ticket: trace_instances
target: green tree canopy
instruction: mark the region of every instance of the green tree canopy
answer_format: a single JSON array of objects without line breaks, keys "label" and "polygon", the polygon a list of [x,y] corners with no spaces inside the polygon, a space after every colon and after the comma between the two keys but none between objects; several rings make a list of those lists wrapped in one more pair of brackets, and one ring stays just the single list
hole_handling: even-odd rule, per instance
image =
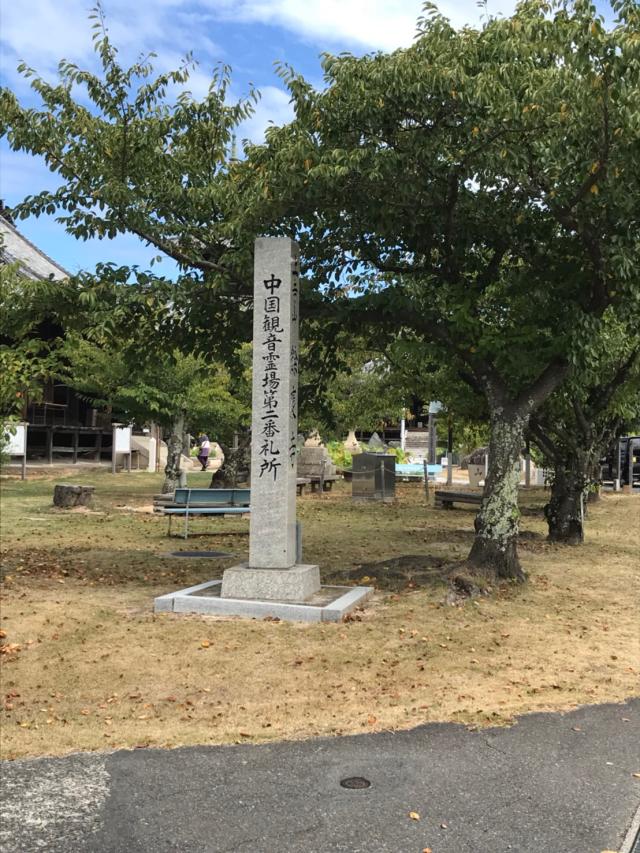
[{"label": "green tree canopy", "polygon": [[[97,75],[63,59],[59,64],[59,81],[53,85],[24,64],[19,67],[43,105],[38,109],[24,107],[10,89],[0,89],[0,133],[13,149],[40,155],[61,181],[60,187],[27,196],[12,212],[18,218],[54,213],[69,233],[80,239],[113,237],[122,233],[131,233],[176,262],[179,271],[171,295],[183,328],[211,354],[216,347],[228,354],[251,327],[240,307],[250,304],[251,292],[246,270],[250,268],[252,242],[239,241],[236,221],[237,201],[233,177],[235,138],[239,124],[251,114],[258,96],[254,90],[237,102],[230,100],[230,69],[223,65],[214,70],[207,94],[200,101],[189,92],[188,81],[195,62],[188,56],[178,70],[154,75],[151,54],[125,69],[119,62],[117,49],[110,39],[100,5],[90,14],[94,22],[94,47],[101,64]],[[106,265],[100,270],[99,277],[119,282],[153,277],[134,268]]]},{"label": "green tree canopy", "polygon": [[[249,147],[246,162],[233,158],[233,134],[252,107],[254,93],[238,104],[228,105],[228,69],[221,68],[202,102],[185,92],[171,100],[170,85],[185,86],[189,67],[154,78],[148,61],[123,69],[98,17],[95,43],[103,68],[98,76],[61,62],[59,85],[50,85],[25,68],[42,100],[42,109],[27,109],[6,89],[0,97],[1,131],[15,149],[41,154],[64,182],[59,190],[27,197],[17,214],[58,213],[68,230],[80,237],[133,232],[178,262],[181,273],[170,300],[171,313],[194,340],[206,340],[210,351],[233,352],[248,328],[250,248],[257,233],[290,234],[300,241],[305,265],[302,314],[329,347],[337,332],[395,335],[401,330],[443,348],[452,370],[484,397],[491,420],[491,464],[470,561],[502,577],[523,577],[516,555],[518,520],[514,464],[531,414],[559,386],[608,316],[638,312],[640,161],[638,106],[640,99],[640,10],[635,0],[614,0],[617,22],[609,29],[588,0],[522,0],[512,18],[488,18],[481,28],[456,29],[428,3],[413,46],[389,54],[324,56],[325,87],[318,91],[288,68],[281,68],[297,113],[292,124],[268,131],[266,145]],[[108,267],[104,276],[122,274]]]},{"label": "green tree canopy", "polygon": [[544,465],[551,473],[551,499],[546,509],[550,539],[575,544],[583,541],[585,504],[589,493],[600,480],[600,461],[615,440],[638,424],[640,416],[640,329],[634,318],[629,317],[626,323],[614,322],[603,323],[599,334],[594,338],[570,377],[548,399],[530,420],[529,431],[542,456]]},{"label": "green tree canopy", "polygon": [[274,222],[299,237],[308,268],[324,283],[323,304],[349,328],[406,329],[443,346],[458,374],[486,397],[492,424],[491,463],[471,561],[504,576],[521,576],[515,549],[517,535],[516,480],[513,469],[530,415],[567,376],[579,350],[589,346],[606,314],[638,312],[640,153],[637,104],[640,100],[640,10],[634,2],[614,2],[619,20],[608,30],[592,3],[525,0],[511,18],[489,18],[480,29],[456,29],[428,3],[414,46],[388,54],[324,56],[325,88],[317,90],[287,67],[281,70],[295,105],[296,119],[287,127],[271,129],[265,145],[252,148],[244,170],[253,230]]}]

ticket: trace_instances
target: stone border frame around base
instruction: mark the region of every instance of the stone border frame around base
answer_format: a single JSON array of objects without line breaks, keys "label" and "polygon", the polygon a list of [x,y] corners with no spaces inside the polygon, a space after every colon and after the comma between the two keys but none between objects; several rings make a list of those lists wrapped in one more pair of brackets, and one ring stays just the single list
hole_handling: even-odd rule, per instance
[{"label": "stone border frame around base", "polygon": [[370,598],[374,591],[374,587],[337,587],[344,591],[331,602],[324,606],[274,601],[223,598],[207,595],[198,596],[197,593],[221,585],[222,580],[213,580],[195,586],[157,597],[154,601],[154,613],[171,612],[175,613],[264,618],[270,617],[293,621],[316,622],[340,622],[347,614]]}]

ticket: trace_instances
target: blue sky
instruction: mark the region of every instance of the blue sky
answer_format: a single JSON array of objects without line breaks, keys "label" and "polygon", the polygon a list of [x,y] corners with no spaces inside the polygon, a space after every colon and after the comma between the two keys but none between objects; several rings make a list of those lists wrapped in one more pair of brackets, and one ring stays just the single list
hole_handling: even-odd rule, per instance
[{"label": "blue sky", "polygon": [[[156,52],[156,69],[174,68],[189,50],[199,64],[188,86],[196,96],[206,91],[212,67],[220,60],[232,66],[233,94],[245,94],[252,82],[263,94],[254,117],[243,126],[241,135],[259,142],[269,121],[281,124],[291,116],[287,95],[274,72],[273,63],[278,60],[287,62],[314,83],[322,83],[318,57],[322,51],[365,53],[372,50],[389,50],[411,43],[423,0],[103,0],[109,31],[124,63],[135,60],[139,52]],[[53,82],[58,62],[62,57],[89,68],[95,67],[88,16],[93,0],[4,0],[0,20],[0,79],[28,105],[37,105],[26,82],[15,71],[21,59]],[[155,252],[133,237],[124,236],[111,240],[81,242],[74,239],[50,216],[17,223],[24,234],[71,272],[93,268],[97,262],[135,263],[146,269]],[[0,198],[13,205],[26,195],[56,185],[56,179],[39,160],[28,155],[10,152],[4,143],[0,147]],[[475,0],[443,0],[438,6],[457,25],[478,22],[482,12]],[[512,0],[489,0],[487,7],[491,14],[511,14],[516,3]],[[170,264],[162,267],[169,274]]]}]

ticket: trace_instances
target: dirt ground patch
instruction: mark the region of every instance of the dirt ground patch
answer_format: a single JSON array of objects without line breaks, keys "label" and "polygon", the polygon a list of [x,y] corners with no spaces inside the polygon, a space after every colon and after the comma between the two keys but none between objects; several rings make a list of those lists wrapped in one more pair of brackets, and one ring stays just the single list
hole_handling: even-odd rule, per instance
[{"label": "dirt ground patch", "polygon": [[[426,505],[423,491],[412,483],[400,487],[394,506],[352,504],[345,483],[327,495],[298,498],[298,514],[303,524],[305,560],[320,563],[325,579],[355,583],[375,572],[376,597],[353,621],[336,625],[305,625],[268,621],[152,615],[153,596],[220,575],[225,567],[247,557],[248,523],[243,520],[203,520],[194,524],[197,535],[187,541],[166,539],[166,519],[116,508],[145,506],[158,487],[158,477],[145,474],[111,476],[100,472],[81,477],[83,483],[96,485],[96,514],[66,514],[50,510],[53,480],[3,482],[2,521],[3,572],[2,748],[4,758],[85,750],[284,739],[407,727],[426,721],[451,720],[473,725],[508,723],[515,714],[535,710],[567,709],[585,703],[622,700],[638,692],[640,641],[637,624],[640,500],[611,493],[590,510],[587,544],[578,549],[546,543],[540,491],[525,492],[521,557],[531,580],[523,588],[502,587],[458,607],[443,605],[445,569],[463,559],[472,539],[473,510],[444,511]],[[177,550],[227,550],[230,558],[169,558],[168,551]]]}]

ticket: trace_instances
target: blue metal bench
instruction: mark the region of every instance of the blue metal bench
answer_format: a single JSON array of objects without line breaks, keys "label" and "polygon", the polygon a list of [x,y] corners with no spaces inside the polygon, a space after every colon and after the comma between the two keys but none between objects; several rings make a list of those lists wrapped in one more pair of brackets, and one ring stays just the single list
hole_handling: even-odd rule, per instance
[{"label": "blue metal bench", "polygon": [[250,512],[250,489],[200,489],[178,488],[175,492],[173,504],[164,507],[164,514],[169,516],[168,536],[171,535],[172,520],[174,516],[184,516],[185,523],[184,530],[184,539],[188,538],[188,530],[189,518],[193,516],[232,515],[236,514],[242,515]]}]

